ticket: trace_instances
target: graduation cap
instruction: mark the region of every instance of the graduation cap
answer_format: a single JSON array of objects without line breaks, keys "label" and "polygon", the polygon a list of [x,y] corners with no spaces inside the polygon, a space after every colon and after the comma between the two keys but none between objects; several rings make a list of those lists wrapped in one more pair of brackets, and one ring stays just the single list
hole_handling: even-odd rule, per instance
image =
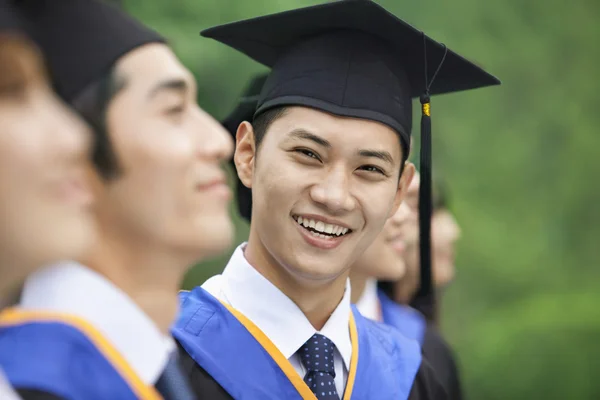
[{"label": "graduation cap", "polygon": [[275,107],[288,106],[305,106],[340,116],[368,119],[388,125],[399,134],[405,156],[409,149],[412,124],[412,98],[419,96],[422,104],[420,165],[421,175],[419,214],[421,264],[425,272],[422,278],[418,296],[430,295],[432,291],[431,272],[431,144],[430,95],[455,92],[500,84],[498,79],[392,14],[379,5],[369,0],[343,0],[240,21],[214,27],[203,31],[202,35],[224,43],[272,69],[259,96],[255,116]]},{"label": "graduation cap", "polygon": [[145,44],[165,41],[162,37],[131,17],[114,5],[98,0],[14,0],[28,23],[31,35],[43,50],[49,66],[58,94],[69,103],[84,89],[96,80],[104,76],[118,59],[132,50]]},{"label": "graduation cap", "polygon": [[21,23],[17,14],[8,0],[0,0],[0,32],[22,32],[22,28]]},{"label": "graduation cap", "polygon": [[236,107],[222,122],[222,124],[235,140],[237,129],[243,121],[252,121],[256,108],[261,90],[269,74],[262,74],[254,77],[249,83],[245,89]]}]

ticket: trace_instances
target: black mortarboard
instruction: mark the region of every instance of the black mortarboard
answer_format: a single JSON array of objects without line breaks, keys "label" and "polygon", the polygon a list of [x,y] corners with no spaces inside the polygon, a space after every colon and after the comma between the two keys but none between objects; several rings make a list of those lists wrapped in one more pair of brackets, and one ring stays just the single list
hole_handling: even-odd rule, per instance
[{"label": "black mortarboard", "polygon": [[373,120],[388,125],[400,134],[405,154],[409,147],[412,124],[412,98],[421,96],[422,109],[420,170],[421,180],[419,216],[421,265],[430,272],[422,278],[419,295],[431,293],[430,254],[431,204],[431,135],[429,95],[453,92],[500,84],[498,79],[390,13],[378,4],[368,0],[343,0],[226,24],[205,30],[202,35],[219,41],[241,52],[272,69],[259,97],[255,116],[271,108],[289,105],[306,106],[337,115]]},{"label": "black mortarboard", "polygon": [[[257,75],[252,79],[245,89],[235,109],[222,121],[222,125],[232,136],[235,142],[236,137],[236,133],[239,126],[243,121],[252,121],[256,108],[261,90],[269,74]],[[252,200],[252,194],[251,189],[247,188],[239,179],[236,179],[236,198],[240,215],[249,222],[251,220]],[[231,162],[234,168],[233,158]]]},{"label": "black mortarboard", "polygon": [[21,31],[22,26],[17,14],[8,0],[0,0],[0,32],[15,31]]},{"label": "black mortarboard", "polygon": [[134,49],[148,43],[165,41],[162,37],[131,17],[114,5],[98,0],[15,0],[29,23],[31,34],[42,49],[47,60],[58,93],[69,103],[87,86],[107,73],[112,65],[122,56]]}]

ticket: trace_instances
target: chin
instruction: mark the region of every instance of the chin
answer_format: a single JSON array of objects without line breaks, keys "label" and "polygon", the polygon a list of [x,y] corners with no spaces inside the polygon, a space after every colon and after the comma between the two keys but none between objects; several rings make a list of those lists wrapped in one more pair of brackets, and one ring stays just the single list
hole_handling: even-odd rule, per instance
[{"label": "chin", "polygon": [[96,224],[90,214],[86,213],[85,215],[81,215],[74,217],[70,224],[66,223],[61,224],[59,229],[55,234],[60,240],[56,247],[60,250],[59,260],[66,260],[70,259],[77,260],[85,256],[94,244],[96,237]]},{"label": "chin", "polygon": [[29,259],[23,260],[24,264],[31,265],[35,270],[43,266],[66,260],[82,260],[90,250],[94,243],[96,238],[96,227],[91,218],[75,218],[70,221],[64,218],[54,224],[49,226],[51,229],[38,230],[34,240],[33,240],[26,245],[30,250],[25,253]]},{"label": "chin", "polygon": [[297,276],[298,278],[310,281],[332,281],[349,270],[342,265],[337,265],[326,260],[317,260],[309,258],[307,259],[299,260],[295,260],[292,262],[287,263],[287,270],[293,275]]},{"label": "chin", "polygon": [[374,277],[378,279],[378,280],[393,281],[397,281],[402,279],[406,274],[406,269],[404,268],[398,268],[394,270],[389,270],[383,271],[376,276]]},{"label": "chin", "polygon": [[216,216],[209,219],[204,219],[195,227],[194,232],[187,241],[189,247],[195,249],[199,257],[198,262],[204,261],[205,259],[215,257],[220,255],[232,247],[234,236],[234,227],[229,215],[224,213],[224,215],[218,217]]}]

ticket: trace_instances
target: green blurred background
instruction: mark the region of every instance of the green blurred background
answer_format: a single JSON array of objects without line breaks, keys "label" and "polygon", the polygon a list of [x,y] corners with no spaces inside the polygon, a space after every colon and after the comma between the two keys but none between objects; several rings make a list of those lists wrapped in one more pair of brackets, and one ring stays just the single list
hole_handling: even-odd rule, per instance
[{"label": "green blurred background", "polygon": [[[600,146],[598,100],[600,53],[600,2],[596,0],[508,0],[500,2],[473,0],[380,0],[387,9],[501,77],[503,86],[435,98],[433,104],[435,170],[450,184],[452,208],[464,232],[458,250],[458,277],[444,297],[443,328],[458,353],[468,399],[600,399],[600,251],[596,242],[600,239],[600,193],[598,157]],[[265,69],[225,46],[199,36],[199,30],[221,23],[321,2],[305,0],[123,0],[124,8],[169,38],[176,52],[198,79],[200,105],[220,120],[234,107],[238,95],[250,77]],[[222,269],[230,253],[221,258],[198,266],[187,276],[186,287],[197,285]],[[237,244],[246,238],[248,230],[232,207],[237,230]]]}]

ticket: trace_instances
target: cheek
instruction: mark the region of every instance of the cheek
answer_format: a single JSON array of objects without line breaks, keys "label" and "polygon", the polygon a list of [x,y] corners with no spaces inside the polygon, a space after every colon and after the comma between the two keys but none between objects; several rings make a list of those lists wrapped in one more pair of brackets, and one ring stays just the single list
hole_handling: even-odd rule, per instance
[{"label": "cheek", "polygon": [[[7,124],[3,123],[0,129],[2,136],[0,140],[0,175],[2,182],[2,190],[16,190],[20,188],[33,187],[35,182],[39,182],[45,176],[50,175],[54,166],[52,162],[52,143],[46,143],[42,132],[43,128],[34,123]],[[28,179],[23,179],[24,175]]]},{"label": "cheek", "polygon": [[297,167],[289,161],[274,157],[265,157],[266,152],[262,152],[257,159],[256,167],[254,171],[252,187],[254,188],[253,194],[257,207],[264,206],[268,211],[272,207],[280,208],[284,204],[292,204],[300,199],[301,193],[304,187],[306,187],[310,179],[306,174],[302,174]]},{"label": "cheek", "polygon": [[172,132],[155,127],[146,129],[140,129],[141,133],[123,137],[115,144],[119,161],[123,166],[126,172],[130,170],[136,170],[138,174],[143,175],[148,179],[164,177],[174,177],[190,166],[193,161],[194,149],[194,143],[184,133]]},{"label": "cheek", "polygon": [[366,221],[366,226],[370,229],[379,233],[384,229],[392,208],[396,192],[397,186],[388,183],[366,184],[362,182],[357,182],[355,186],[354,192]]}]

